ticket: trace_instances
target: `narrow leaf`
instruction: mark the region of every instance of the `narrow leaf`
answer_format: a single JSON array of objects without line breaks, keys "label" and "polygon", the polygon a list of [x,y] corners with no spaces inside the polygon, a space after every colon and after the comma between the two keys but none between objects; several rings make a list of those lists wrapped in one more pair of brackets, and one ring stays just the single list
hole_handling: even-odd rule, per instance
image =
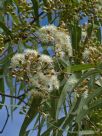
[{"label": "narrow leaf", "polygon": [[40,104],[41,100],[37,99],[33,99],[30,107],[27,113],[23,123],[20,130],[19,136],[21,136],[25,135],[26,130],[28,126],[36,116],[38,112],[38,108]]}]

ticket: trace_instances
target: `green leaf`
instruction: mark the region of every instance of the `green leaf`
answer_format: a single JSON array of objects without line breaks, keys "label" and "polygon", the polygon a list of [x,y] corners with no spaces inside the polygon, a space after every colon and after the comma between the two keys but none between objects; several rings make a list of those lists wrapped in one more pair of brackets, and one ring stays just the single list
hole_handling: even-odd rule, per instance
[{"label": "green leaf", "polygon": [[61,107],[65,100],[68,92],[71,92],[73,89],[78,80],[75,75],[76,74],[72,74],[68,80],[67,81],[65,85],[66,86],[64,86],[59,99],[58,102],[56,113],[56,118],[57,120]]},{"label": "green leaf", "polygon": [[78,131],[80,132],[76,131],[70,132],[69,130],[69,133],[74,134],[83,135],[81,136],[86,135],[92,135],[96,134],[96,132],[92,130],[81,130],[83,131]]},{"label": "green leaf", "polygon": [[102,87],[101,87],[97,89],[95,89],[95,91],[91,94],[90,94],[86,101],[86,105],[87,104],[95,97],[97,97],[101,95],[102,93]]},{"label": "green leaf", "polygon": [[18,45],[18,51],[19,53],[23,53],[24,49],[24,44],[21,42],[19,42]]},{"label": "green leaf", "polygon": [[[5,67],[7,68],[9,63],[10,63],[10,61],[13,55],[14,55],[12,47],[11,47],[9,43],[6,53],[7,51],[8,53],[9,54],[5,55],[5,57],[3,57],[0,61],[0,66]],[[1,54],[0,58],[2,56]],[[7,73],[6,72],[6,74],[7,74]]]},{"label": "green leaf", "polygon": [[102,108],[102,99],[98,99],[100,100],[96,100],[95,102],[91,103],[90,107],[89,105],[89,110],[91,110],[96,107],[99,108],[99,107]]},{"label": "green leaf", "polygon": [[74,72],[78,71],[87,70],[91,68],[95,68],[96,66],[96,64],[78,64],[80,65],[76,65],[68,66],[67,69],[66,67],[64,71],[69,73],[70,72]]},{"label": "green leaf", "polygon": [[[36,17],[40,16],[39,15],[39,1],[37,0],[31,0],[33,5],[34,15]],[[39,18],[36,20],[38,25],[39,27]]]},{"label": "green leaf", "polygon": [[[52,20],[52,16],[51,12],[47,12],[47,16],[49,24]],[[47,0],[43,0],[44,6],[47,6],[48,2]]]},{"label": "green leaf", "polygon": [[[3,69],[0,69],[0,75],[2,75],[2,77],[0,77],[0,92],[4,94],[5,93],[4,86],[4,82],[3,73]],[[1,95],[2,100],[0,102],[2,105],[0,105],[0,108],[1,110],[5,101],[5,96],[3,96]]]},{"label": "green leaf", "polygon": [[13,23],[17,25],[18,24],[20,23],[18,16],[12,13],[8,12],[8,14],[12,17],[13,21]]},{"label": "green leaf", "polygon": [[58,129],[60,134],[62,131],[60,128],[61,125],[65,118],[66,117],[63,117],[59,119],[58,118],[57,122],[49,122],[47,123],[51,126],[48,128],[47,129],[47,130],[40,135],[43,136],[49,136],[52,130],[54,129]]},{"label": "green leaf", "polygon": [[38,108],[40,104],[41,100],[42,99],[33,99],[30,107],[27,113],[23,123],[20,130],[19,136],[24,136],[27,128],[28,126],[36,116],[38,112]]},{"label": "green leaf", "polygon": [[6,25],[1,22],[0,21],[0,26],[4,31],[6,34],[12,36],[11,32],[6,26]]},{"label": "green leaf", "polygon": [[88,40],[91,36],[93,28],[93,22],[92,24],[88,26],[87,31],[87,37],[85,43],[85,45],[88,41]]},{"label": "green leaf", "polygon": [[96,134],[95,131],[89,130],[82,130],[84,131],[79,131],[79,135],[91,135]]},{"label": "green leaf", "polygon": [[101,28],[98,28],[97,32],[96,33],[97,38],[100,43],[102,43],[102,37],[101,30],[102,32]]},{"label": "green leaf", "polygon": [[102,100],[95,101],[94,104],[93,102],[91,106],[88,106],[92,99],[98,96],[102,95],[102,88],[100,88],[94,91],[94,92],[90,94],[86,100],[83,100],[83,98],[82,98],[82,102],[80,103],[79,104],[77,112],[77,115],[75,120],[77,123],[81,123],[80,122],[85,116],[86,114],[87,116],[88,111],[89,113],[91,109],[101,104],[102,104]]},{"label": "green leaf", "polygon": [[77,100],[77,97],[75,96],[73,101],[72,104],[71,108],[70,108],[68,113],[66,117],[65,118],[65,119],[62,124],[62,128],[65,129],[67,129],[67,126],[71,126],[71,124],[73,120],[73,119],[76,114],[75,112],[79,103],[80,99]]},{"label": "green leaf", "polygon": [[101,71],[100,69],[95,69],[84,73],[83,75],[79,80],[75,86],[76,87],[85,79],[92,75],[94,75],[102,72]]},{"label": "green leaf", "polygon": [[[13,80],[11,76],[9,75],[7,75],[5,79],[6,79],[7,86],[8,86],[10,90],[10,94],[12,97],[15,91],[15,87],[13,85]],[[11,105],[10,109],[11,107],[11,116],[13,119],[13,107]],[[13,105],[14,103],[13,98],[10,98],[10,104]],[[8,71],[4,71],[6,72]],[[5,73],[5,74],[6,74],[7,73]]]},{"label": "green leaf", "polygon": [[77,51],[79,50],[79,45],[81,37],[81,28],[79,27],[77,23],[75,23],[72,27],[72,35],[71,33],[72,44],[73,48]]}]

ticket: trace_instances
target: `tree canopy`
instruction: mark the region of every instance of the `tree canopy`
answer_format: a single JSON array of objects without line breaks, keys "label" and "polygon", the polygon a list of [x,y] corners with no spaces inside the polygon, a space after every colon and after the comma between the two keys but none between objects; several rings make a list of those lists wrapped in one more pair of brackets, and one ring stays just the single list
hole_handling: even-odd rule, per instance
[{"label": "tree canopy", "polygon": [[[14,111],[20,107],[19,114],[24,114],[25,118],[20,127],[19,136],[28,136],[33,135],[33,131],[37,130],[37,136],[60,136],[65,135],[72,136],[80,136],[89,135],[102,136],[102,4],[101,0],[27,0],[2,0],[0,3],[0,70],[0,111],[5,107],[5,111],[7,114],[7,119],[5,120],[4,125],[1,129],[0,133],[3,133],[9,117],[15,118],[13,117]],[[28,130],[28,126],[33,122],[33,127]],[[8,97],[10,105],[5,101]],[[9,91],[6,90],[8,86]]]}]

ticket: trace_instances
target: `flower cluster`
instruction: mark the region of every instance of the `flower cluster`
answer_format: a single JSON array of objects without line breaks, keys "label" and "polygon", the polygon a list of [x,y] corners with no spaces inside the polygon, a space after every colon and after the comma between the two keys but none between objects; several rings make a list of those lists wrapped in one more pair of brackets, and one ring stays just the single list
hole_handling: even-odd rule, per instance
[{"label": "flower cluster", "polygon": [[86,36],[87,38],[87,33],[85,29],[82,29],[81,40],[81,42],[85,42]]},{"label": "flower cluster", "polygon": [[82,54],[84,64],[85,63],[89,63],[94,64],[92,63],[102,62],[102,47],[100,46],[90,46],[85,48],[83,53]]},{"label": "flower cluster", "polygon": [[[82,63],[85,64],[96,64],[97,66],[97,63],[102,63],[102,47],[99,43],[99,45],[95,45],[89,44],[89,45],[87,44],[84,48],[84,49],[82,53]],[[93,93],[91,92],[94,90],[89,87],[91,82],[90,83],[91,79],[92,78],[87,77],[89,78],[84,79],[79,86],[76,87],[75,90],[78,94],[81,94],[87,92],[85,93],[89,92],[87,93]],[[101,86],[100,82],[102,78],[101,75],[97,75],[96,77],[95,75],[94,81],[93,81],[95,85]],[[86,72],[86,69],[84,72],[84,69],[82,73]],[[91,69],[90,67],[89,72]]]},{"label": "flower cluster", "polygon": [[1,34],[0,35],[0,53],[3,53],[1,52],[5,49],[4,46],[4,40],[5,36]]},{"label": "flower cluster", "polygon": [[54,51],[57,57],[64,58],[65,56],[72,57],[72,49],[70,37],[67,32],[62,29],[57,27],[53,25],[48,25],[46,26],[45,26],[39,29],[38,33],[37,33],[41,42],[49,43],[50,41],[53,45],[54,43],[54,49],[55,49]]},{"label": "flower cluster", "polygon": [[49,56],[43,54],[41,55],[35,50],[27,49],[23,52],[25,53],[19,54],[19,53],[14,55],[11,60],[11,64],[12,72],[19,80],[23,80],[28,82],[29,84],[30,85],[35,88],[39,90],[47,91],[49,92],[54,90],[55,89],[59,89],[59,82],[57,76],[57,74],[54,68],[53,61],[53,59]]}]

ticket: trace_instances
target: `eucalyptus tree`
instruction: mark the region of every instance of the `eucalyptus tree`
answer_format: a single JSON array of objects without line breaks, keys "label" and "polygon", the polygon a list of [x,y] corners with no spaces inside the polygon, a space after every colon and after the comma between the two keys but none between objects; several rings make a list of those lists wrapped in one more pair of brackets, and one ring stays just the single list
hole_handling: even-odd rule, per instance
[{"label": "eucalyptus tree", "polygon": [[[12,118],[14,111],[20,108],[19,113],[25,114],[25,118],[20,127],[19,136],[34,135],[33,131],[37,131],[37,136],[49,136],[47,135],[55,136],[66,135],[71,136],[95,135],[99,136],[102,135],[102,86],[102,26],[102,4],[101,0],[55,0],[57,1],[49,0],[33,0],[29,1],[23,0],[2,0],[0,3],[0,16],[1,14],[0,23],[0,94],[1,98],[0,107],[1,112],[4,106],[7,114],[7,118],[0,132],[3,133],[8,120],[11,115]],[[5,101],[9,97],[10,105]],[[32,128],[27,129],[32,122]],[[39,47],[42,47],[42,51],[39,51]],[[7,86],[9,89],[9,94],[7,91]]]}]

